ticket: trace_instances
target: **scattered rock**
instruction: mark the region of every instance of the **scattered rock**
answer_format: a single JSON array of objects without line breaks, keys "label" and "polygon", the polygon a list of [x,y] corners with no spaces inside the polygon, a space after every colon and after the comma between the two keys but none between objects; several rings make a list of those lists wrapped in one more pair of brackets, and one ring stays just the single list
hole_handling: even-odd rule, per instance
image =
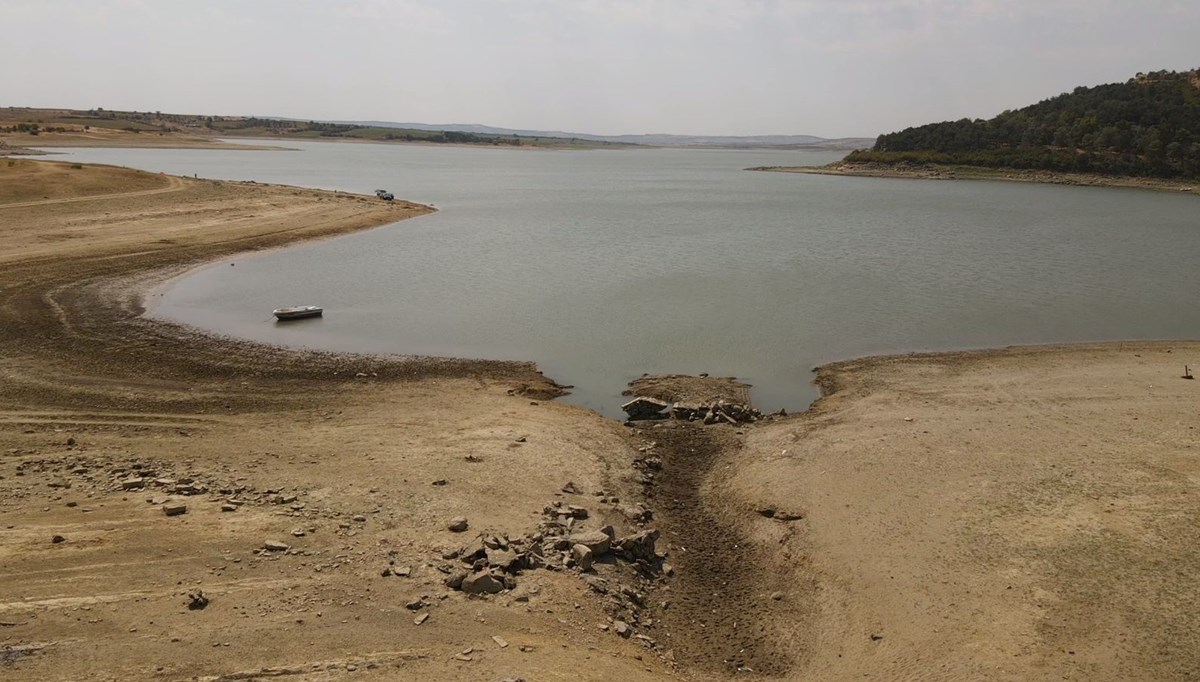
[{"label": "scattered rock", "polygon": [[497,636],[492,636],[492,638],[499,647],[503,649],[508,647],[509,643],[501,637]]},{"label": "scattered rock", "polygon": [[517,553],[510,550],[499,550],[490,552],[486,554],[489,565],[507,572],[512,572],[520,562],[520,558]]},{"label": "scattered rock", "polygon": [[574,545],[581,545],[587,547],[595,558],[601,557],[609,552],[611,546],[612,538],[610,535],[602,531],[597,530],[574,534],[570,536],[570,542]]},{"label": "scattered rock", "polygon": [[57,544],[65,542],[65,537],[57,534],[52,536],[51,540],[52,544]]},{"label": "scattered rock", "polygon": [[424,612],[415,617],[413,621],[415,625],[421,625],[429,619],[430,615],[428,612]]},{"label": "scattered rock", "polygon": [[451,520],[447,527],[452,532],[465,532],[469,526],[468,520],[464,517],[456,517]]},{"label": "scattered rock", "polygon": [[290,549],[289,545],[280,541],[274,540],[269,540],[264,543],[263,548],[268,551],[275,552],[285,552]]},{"label": "scattered rock", "polygon": [[169,517],[181,515],[187,513],[187,505],[180,503],[173,503],[163,504],[162,509],[165,515]]},{"label": "scattered rock", "polygon": [[413,611],[417,611],[426,606],[422,597],[416,597],[405,604],[405,608]]},{"label": "scattered rock", "polygon": [[451,572],[444,581],[444,584],[451,589],[461,589],[464,581],[469,576],[469,572],[464,570]]},{"label": "scattered rock", "polygon": [[210,603],[210,599],[201,591],[196,592],[187,594],[189,601],[186,607],[190,610],[203,610]]},{"label": "scattered rock", "polygon": [[594,561],[594,556],[592,550],[587,546],[580,544],[576,544],[572,546],[572,557],[577,567],[583,571],[587,571],[592,568]]},{"label": "scattered rock", "polygon": [[486,570],[481,570],[469,575],[461,581],[460,589],[467,594],[496,594],[504,589],[503,583]]},{"label": "scattered rock", "polygon": [[234,504],[228,503],[223,503],[220,508],[221,512],[234,512],[238,510],[238,506]]},{"label": "scattered rock", "polygon": [[613,630],[620,636],[624,638],[629,638],[632,634],[632,629],[629,624],[620,620],[618,620],[613,623]]},{"label": "scattered rock", "polygon": [[771,599],[775,601],[779,601],[783,599],[784,595],[783,592],[775,591],[770,596]]}]

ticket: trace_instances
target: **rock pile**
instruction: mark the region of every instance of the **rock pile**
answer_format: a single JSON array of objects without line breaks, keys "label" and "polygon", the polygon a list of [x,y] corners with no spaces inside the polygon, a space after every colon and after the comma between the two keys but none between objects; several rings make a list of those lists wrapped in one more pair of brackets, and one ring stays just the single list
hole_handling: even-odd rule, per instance
[{"label": "rock pile", "polygon": [[[614,621],[622,623],[625,637],[631,636],[636,627],[652,628],[653,620],[643,616],[650,590],[672,570],[657,549],[659,533],[656,529],[644,529],[621,536],[611,524],[589,530],[580,526],[591,515],[585,507],[557,500],[543,508],[543,519],[535,532],[514,537],[504,534],[481,533],[461,547],[443,552],[440,557],[447,562],[457,560],[459,564],[443,563],[437,566],[446,576],[444,582],[447,587],[472,595],[487,595],[515,589],[518,577],[525,571],[544,570],[576,573],[584,579],[592,591],[605,597],[607,609]],[[653,513],[639,507],[633,517],[648,520]],[[637,638],[648,647],[655,648],[654,640],[643,634]]]},{"label": "rock pile", "polygon": [[751,406],[724,400],[718,400],[706,403],[686,403],[680,402],[670,403],[650,397],[639,396],[621,406],[631,420],[663,419],[668,418],[685,421],[699,421],[706,424],[726,423],[736,425],[755,422],[763,418],[763,414]]}]

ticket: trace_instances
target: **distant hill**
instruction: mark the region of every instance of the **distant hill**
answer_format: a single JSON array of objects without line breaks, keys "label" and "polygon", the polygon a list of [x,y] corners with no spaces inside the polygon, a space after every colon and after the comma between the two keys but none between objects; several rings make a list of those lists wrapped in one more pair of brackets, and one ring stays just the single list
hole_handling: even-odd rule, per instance
[{"label": "distant hill", "polygon": [[595,134],[493,127],[481,124],[431,124],[407,122],[367,121],[329,121],[336,124],[364,126],[376,128],[397,128],[411,130],[448,131],[479,135],[535,137],[654,146],[728,148],[792,148],[815,147],[830,149],[859,149],[867,147],[874,141],[870,138],[838,138],[832,139],[809,135],[714,136],[693,135],[656,134],[599,135]]},{"label": "distant hill", "polygon": [[611,136],[568,132],[502,128],[477,124],[433,124],[378,121],[323,121],[261,116],[217,116],[95,109],[83,110],[0,107],[0,136],[19,135],[23,138],[36,137],[45,147],[90,133],[95,129],[108,131],[109,142],[117,143],[116,137],[215,137],[351,139],[390,142],[446,143],[491,146],[527,146],[583,149],[652,146],[746,149],[774,148],[778,149],[849,150],[869,147],[874,140],[866,138],[846,138],[828,139],[810,135],[706,136],[659,134],[621,135]]},{"label": "distant hill", "polygon": [[106,145],[115,146],[125,143],[143,147],[151,137],[157,146],[187,137],[190,145],[194,139],[240,137],[298,139],[340,139],[403,143],[408,142],[462,144],[486,146],[527,146],[561,148],[614,148],[631,145],[615,142],[530,135],[479,133],[431,127],[410,128],[353,123],[320,122],[295,119],[237,116],[216,116],[94,109],[83,110],[0,107],[0,137],[8,136],[30,145],[53,146],[72,142],[94,144],[102,140]]},{"label": "distant hill", "polygon": [[846,162],[912,162],[1172,178],[1200,178],[1200,70],[1180,72],[1164,71],[1138,75],[1123,83],[1085,87],[985,120],[963,120],[929,124],[879,136],[870,151],[853,152]]}]

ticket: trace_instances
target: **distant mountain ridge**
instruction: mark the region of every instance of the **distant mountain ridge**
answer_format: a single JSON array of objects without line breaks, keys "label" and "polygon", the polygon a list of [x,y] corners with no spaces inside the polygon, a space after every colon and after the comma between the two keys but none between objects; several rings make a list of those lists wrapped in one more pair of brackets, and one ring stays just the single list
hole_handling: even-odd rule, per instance
[{"label": "distant mountain ridge", "polygon": [[487,135],[556,138],[654,146],[691,147],[754,148],[777,148],[814,147],[836,149],[848,149],[867,148],[874,142],[874,138],[826,138],[810,135],[707,136],[702,135],[651,134],[601,135],[560,131],[503,128],[479,124],[434,124],[367,120],[369,121],[327,121],[335,124],[432,131],[445,131]]}]

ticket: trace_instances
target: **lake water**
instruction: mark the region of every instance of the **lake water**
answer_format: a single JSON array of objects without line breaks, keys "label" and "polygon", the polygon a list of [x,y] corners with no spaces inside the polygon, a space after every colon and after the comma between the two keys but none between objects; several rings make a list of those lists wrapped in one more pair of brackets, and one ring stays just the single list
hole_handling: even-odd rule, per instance
[{"label": "lake water", "polygon": [[[1099,340],[1200,337],[1200,199],[1191,195],[994,182],[949,182],[746,172],[753,165],[819,165],[841,157],[836,153],[702,150],[540,151],[480,148],[290,142],[293,152],[129,149],[68,149],[71,159],[211,178],[242,179],[369,193],[385,187],[398,197],[436,205],[441,212],[366,232],[223,262],[180,279],[152,303],[152,315],[267,343],[344,351],[534,360],[553,379],[577,386],[570,400],[615,416],[625,383],[646,371],[735,375],[754,384],[755,404],[766,410],[804,408],[818,394],[810,384],[813,365],[870,354]],[[275,306],[312,303],[326,307],[324,319],[277,326],[269,313]]]}]

